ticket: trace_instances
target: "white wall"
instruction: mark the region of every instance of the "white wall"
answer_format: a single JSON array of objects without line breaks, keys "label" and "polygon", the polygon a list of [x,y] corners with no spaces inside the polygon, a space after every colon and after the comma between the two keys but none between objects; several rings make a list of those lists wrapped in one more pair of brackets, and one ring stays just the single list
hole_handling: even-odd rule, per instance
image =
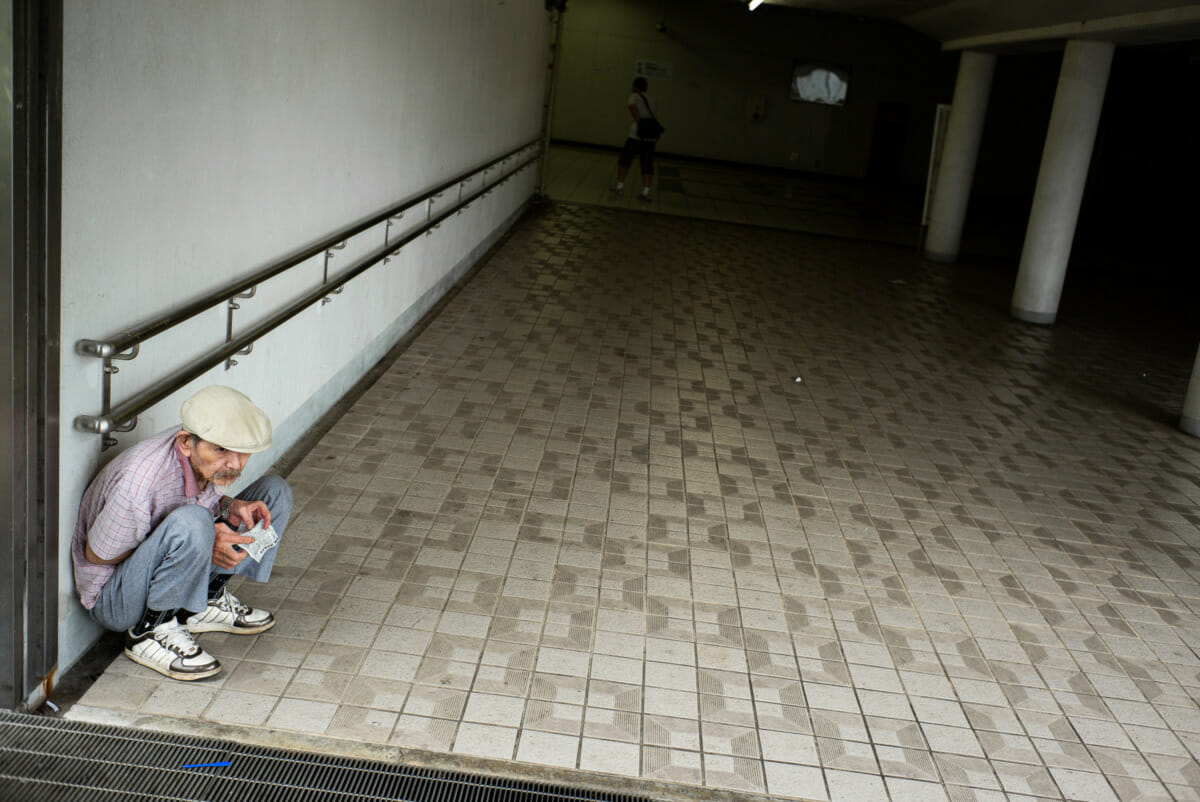
[{"label": "white wall", "polygon": [[[60,671],[74,662],[99,634],[74,597],[69,548],[79,499],[98,467],[119,449],[100,453],[99,438],[72,430],[74,417],[101,411],[100,362],[73,353],[79,338],[105,339],[218,288],[539,135],[550,24],[542,0],[337,0],[66,0],[64,11],[60,545]],[[208,383],[231,383],[266,409],[276,426],[275,448],[251,461],[248,479],[263,472],[356,381],[501,233],[535,189],[532,168],[410,246],[390,264],[357,277],[331,304],[304,312],[259,343],[231,372],[219,367],[144,415],[134,433],[119,436],[122,447],[177,423],[180,400]],[[218,309],[150,342],[114,378],[114,401],[120,401],[224,341],[226,315]],[[320,257],[267,284],[237,314],[238,326],[267,315],[321,281]],[[382,227],[354,239],[331,262],[335,271],[382,243]]]},{"label": "white wall", "polygon": [[[552,134],[556,139],[614,146],[622,144],[630,121],[624,107],[637,60],[652,60],[672,65],[670,79],[650,79],[649,94],[655,98],[667,132],[658,148],[666,153],[856,177],[866,172],[878,102],[906,102],[911,109],[902,173],[908,183],[924,183],[935,104],[949,101],[958,57],[941,53],[939,44],[897,24],[767,5],[753,12],[730,0],[571,0],[566,13]],[[847,104],[837,108],[788,100],[788,88],[794,58],[849,66],[851,75]],[[754,122],[747,115],[747,101],[755,96],[764,99],[764,115]],[[655,29],[658,22],[665,22],[665,33]]]}]

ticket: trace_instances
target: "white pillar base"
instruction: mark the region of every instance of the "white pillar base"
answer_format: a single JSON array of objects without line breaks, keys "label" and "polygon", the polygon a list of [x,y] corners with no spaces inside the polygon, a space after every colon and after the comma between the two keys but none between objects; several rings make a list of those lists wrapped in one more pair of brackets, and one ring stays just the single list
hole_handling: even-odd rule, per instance
[{"label": "white pillar base", "polygon": [[1115,45],[1109,42],[1073,40],[1066,45],[1011,305],[1014,318],[1051,324],[1056,318]]},{"label": "white pillar base", "polygon": [[1195,418],[1185,415],[1181,417],[1179,427],[1183,432],[1196,437],[1200,437],[1200,419]]},{"label": "white pillar base", "polygon": [[1032,310],[1026,310],[1013,306],[1010,311],[1012,317],[1022,321],[1042,325],[1051,325],[1056,321],[1057,310],[1050,312],[1043,312]]},{"label": "white pillar base", "polygon": [[1200,437],[1200,351],[1198,351],[1186,394],[1179,426],[1181,430],[1190,435]]},{"label": "white pillar base", "polygon": [[931,261],[942,263],[953,263],[957,261],[958,256],[957,252],[941,252],[924,249],[923,257]]}]

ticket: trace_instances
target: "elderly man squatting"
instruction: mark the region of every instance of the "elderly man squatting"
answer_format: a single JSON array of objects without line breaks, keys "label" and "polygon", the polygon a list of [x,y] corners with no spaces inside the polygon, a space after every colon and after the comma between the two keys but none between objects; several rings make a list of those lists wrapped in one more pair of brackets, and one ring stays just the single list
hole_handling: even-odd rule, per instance
[{"label": "elderly man squatting", "polygon": [[196,680],[218,674],[221,663],[197,644],[194,634],[215,631],[250,635],[268,630],[276,622],[270,612],[245,605],[225,587],[234,573],[262,583],[268,581],[279,545],[270,548],[257,563],[240,547],[255,540],[233,528],[261,521],[282,536],[294,503],[290,486],[278,475],[265,475],[232,499],[220,491],[238,480],[251,455],[270,448],[272,428],[268,417],[241,392],[216,384],[203,389],[184,402],[181,409],[182,428],[175,427],[128,448],[100,471],[84,493],[72,544],[76,591],[92,618],[108,630],[125,632],[125,654],[135,662],[178,680]]}]

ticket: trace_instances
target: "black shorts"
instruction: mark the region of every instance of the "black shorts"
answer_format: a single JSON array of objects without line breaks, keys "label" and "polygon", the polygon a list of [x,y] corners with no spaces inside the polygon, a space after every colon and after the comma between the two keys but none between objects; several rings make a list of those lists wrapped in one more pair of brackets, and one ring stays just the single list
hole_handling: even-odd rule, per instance
[{"label": "black shorts", "polygon": [[656,142],[648,140],[640,140],[629,136],[625,142],[620,152],[618,162],[620,167],[627,168],[631,165],[635,155],[639,158],[640,170],[642,175],[647,176],[654,174],[653,159]]}]

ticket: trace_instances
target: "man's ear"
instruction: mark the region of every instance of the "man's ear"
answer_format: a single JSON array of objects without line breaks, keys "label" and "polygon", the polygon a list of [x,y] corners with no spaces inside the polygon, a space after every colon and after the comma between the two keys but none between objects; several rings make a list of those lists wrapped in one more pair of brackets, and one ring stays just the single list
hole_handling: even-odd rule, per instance
[{"label": "man's ear", "polygon": [[193,454],[192,443],[192,434],[182,429],[176,436],[176,442],[182,452],[185,456],[189,457]]}]

